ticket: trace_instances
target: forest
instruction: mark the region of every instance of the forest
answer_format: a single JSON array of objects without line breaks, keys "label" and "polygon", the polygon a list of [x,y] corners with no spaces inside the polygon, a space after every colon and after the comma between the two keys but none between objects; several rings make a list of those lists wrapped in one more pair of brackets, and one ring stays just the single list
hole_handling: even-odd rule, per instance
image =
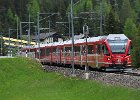
[{"label": "forest", "polygon": [[[140,26],[140,0],[73,0],[73,4],[74,24],[74,32],[75,34],[79,34],[83,32],[82,28],[85,23],[89,26],[89,33],[91,36],[95,36],[111,34],[124,34],[128,36],[132,41],[132,55],[133,65],[139,67],[140,63],[139,57],[140,57]],[[71,0],[0,0],[0,32],[4,34],[6,36],[9,28],[16,28],[17,26],[17,20],[18,18],[18,22],[27,21],[29,20],[29,13],[30,15],[31,21],[35,23],[32,26],[31,34],[34,35],[34,28],[37,23],[37,13],[48,13],[41,16],[42,19],[46,17],[47,15],[47,18],[43,21],[42,22],[41,26],[44,27],[49,27],[48,24],[48,20],[50,21],[51,25],[50,24],[51,30],[51,31],[55,31],[59,32],[65,36],[69,36],[69,23],[68,25],[69,20],[70,8]],[[16,37],[16,33],[11,36]],[[57,14],[53,14],[52,16],[52,13],[59,13]],[[25,35],[26,31],[24,31]]]}]

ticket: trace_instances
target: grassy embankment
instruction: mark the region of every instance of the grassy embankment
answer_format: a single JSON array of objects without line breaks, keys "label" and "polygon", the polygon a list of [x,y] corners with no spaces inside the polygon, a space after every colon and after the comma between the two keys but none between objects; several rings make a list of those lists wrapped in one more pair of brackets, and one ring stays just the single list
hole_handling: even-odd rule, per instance
[{"label": "grassy embankment", "polygon": [[104,85],[104,84],[89,80],[79,80],[81,79],[63,77],[62,75],[54,73],[43,72],[40,67],[40,66],[42,66],[35,61],[30,60],[32,59],[18,58],[14,58],[8,59],[10,58],[6,59],[0,59],[0,100],[139,100],[140,98],[140,91],[138,90],[125,88],[123,87],[115,87],[108,85]]}]

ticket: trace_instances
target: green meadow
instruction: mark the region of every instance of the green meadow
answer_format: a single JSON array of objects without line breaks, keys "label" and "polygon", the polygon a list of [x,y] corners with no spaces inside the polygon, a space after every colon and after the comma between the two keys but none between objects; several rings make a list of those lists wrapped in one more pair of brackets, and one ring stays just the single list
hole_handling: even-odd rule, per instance
[{"label": "green meadow", "polygon": [[82,80],[77,78],[65,77],[63,75],[56,73],[44,72],[41,67],[41,64],[40,64],[36,61],[29,58],[2,58],[4,59],[0,59],[0,100],[140,100],[140,90],[133,89],[124,87],[117,87],[101,83],[91,80]]}]

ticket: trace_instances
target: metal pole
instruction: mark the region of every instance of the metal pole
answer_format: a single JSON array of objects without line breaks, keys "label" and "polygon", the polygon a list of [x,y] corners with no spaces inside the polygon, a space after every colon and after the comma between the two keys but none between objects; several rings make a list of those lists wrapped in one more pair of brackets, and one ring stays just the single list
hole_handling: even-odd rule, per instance
[{"label": "metal pole", "polygon": [[2,48],[3,50],[2,43],[2,38],[3,40],[2,36],[2,32],[1,34],[1,57],[2,55]]},{"label": "metal pole", "polygon": [[21,49],[22,47],[22,23],[20,21],[20,33],[21,45]]},{"label": "metal pole", "polygon": [[[18,16],[17,18],[17,41],[18,39]],[[17,51],[19,54],[19,40],[17,43],[18,47],[18,51]]]},{"label": "metal pole", "polygon": [[88,27],[86,24],[87,31],[86,32],[86,71],[88,72],[89,71],[88,62],[87,56],[88,52],[88,48],[87,41],[87,36],[89,32]]},{"label": "metal pole", "polygon": [[86,49],[85,47],[86,51],[86,60],[85,71],[88,72],[89,71],[88,62],[87,56],[88,52],[87,37],[88,32],[89,34],[88,26],[85,24],[83,27],[83,33],[85,34],[86,38]]},{"label": "metal pole", "polygon": [[37,40],[38,42],[37,35],[37,26],[33,26],[35,27],[35,40],[37,46]]},{"label": "metal pole", "polygon": [[103,20],[102,15],[102,0],[100,0],[100,37],[102,34],[102,18]]},{"label": "metal pole", "polygon": [[72,39],[72,74],[75,75],[74,62],[74,32],[73,19],[73,0],[71,0],[71,25]]},{"label": "metal pole", "polygon": [[29,14],[29,23],[28,36],[28,41],[29,51],[29,55],[30,53],[30,12]]},{"label": "metal pole", "polygon": [[8,53],[9,57],[11,55],[10,52],[11,54],[10,45],[10,31],[11,29],[9,27],[9,46],[8,51],[9,49],[9,55]]},{"label": "metal pole", "polygon": [[70,20],[70,13],[68,11],[68,17],[69,29],[69,39],[71,37],[71,33],[70,26],[71,25]]},{"label": "metal pole", "polygon": [[[51,28],[50,23],[50,19],[49,22],[49,36],[50,34],[50,26]],[[51,39],[51,37],[49,40],[49,44]]]},{"label": "metal pole", "polygon": [[37,14],[37,21],[38,33],[38,48],[39,50],[38,51],[38,56],[40,61],[40,32],[39,19],[39,11]]}]

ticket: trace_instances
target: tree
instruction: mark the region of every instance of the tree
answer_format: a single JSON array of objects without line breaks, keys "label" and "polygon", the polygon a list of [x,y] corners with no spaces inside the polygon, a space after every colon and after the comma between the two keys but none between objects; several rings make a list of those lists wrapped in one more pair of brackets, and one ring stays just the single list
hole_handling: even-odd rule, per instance
[{"label": "tree", "polygon": [[139,12],[140,10],[140,0],[130,0],[131,7],[136,11],[134,12]]},{"label": "tree", "polygon": [[35,0],[30,0],[30,1],[27,6],[28,12],[30,15],[31,21],[36,22],[37,22],[37,12],[40,12],[40,8],[38,2]]},{"label": "tree", "polygon": [[120,29],[121,24],[118,22],[119,21],[115,19],[115,14],[114,10],[111,10],[107,18],[106,27],[106,32],[109,34],[114,34],[122,32],[121,31],[121,27]]},{"label": "tree", "polygon": [[140,59],[139,61],[140,53],[140,44],[139,46],[140,40],[140,35],[138,33],[132,41],[133,47],[134,48],[130,51],[132,51],[131,56],[132,54],[132,65],[137,68],[140,67]]},{"label": "tree", "polygon": [[13,12],[12,11],[10,7],[7,12],[7,16],[6,14],[7,20],[7,24],[8,22],[10,26],[8,27],[13,26],[14,26],[15,22],[13,21],[15,21],[15,17]]},{"label": "tree", "polygon": [[138,30],[135,24],[131,18],[127,18],[126,23],[125,21],[124,32],[130,39],[134,39],[134,37],[138,34]]},{"label": "tree", "polygon": [[123,4],[120,11],[120,20],[122,23],[123,24],[124,24],[127,18],[132,18],[134,22],[136,20],[136,16],[137,16],[135,12],[131,7],[129,0],[123,0]]}]

